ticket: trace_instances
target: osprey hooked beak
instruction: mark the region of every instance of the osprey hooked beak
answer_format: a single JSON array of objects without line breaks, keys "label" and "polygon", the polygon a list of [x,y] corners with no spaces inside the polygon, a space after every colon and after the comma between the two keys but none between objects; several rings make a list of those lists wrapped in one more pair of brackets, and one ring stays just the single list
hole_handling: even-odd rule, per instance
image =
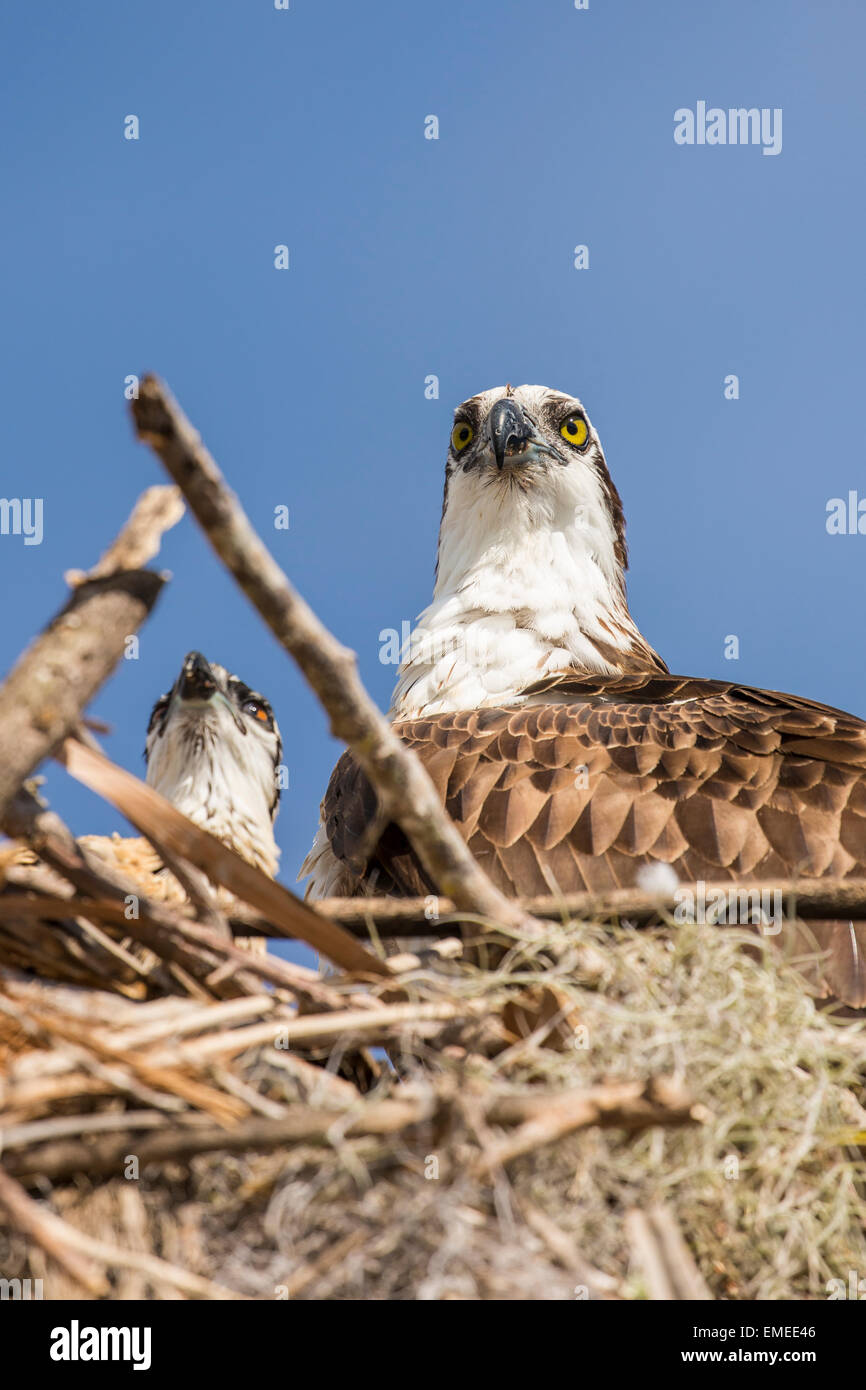
[{"label": "osprey hooked beak", "polygon": [[230,712],[239,732],[245,735],[247,731],[235,708],[222,692],[213,671],[205,657],[199,651],[192,651],[186,656],[179,676],[174,688],[173,697],[185,702],[197,702],[206,703],[213,699],[219,699]]},{"label": "osprey hooked beak", "polygon": [[508,396],[497,401],[490,410],[488,421],[490,440],[498,469],[502,470],[507,461],[510,465],[520,465],[530,462],[540,453],[557,456],[556,452],[539,433],[518,402]]},{"label": "osprey hooked beak", "polygon": [[214,675],[209,664],[200,652],[192,651],[186,656],[175,687],[177,695],[184,700],[209,700],[217,689]]}]

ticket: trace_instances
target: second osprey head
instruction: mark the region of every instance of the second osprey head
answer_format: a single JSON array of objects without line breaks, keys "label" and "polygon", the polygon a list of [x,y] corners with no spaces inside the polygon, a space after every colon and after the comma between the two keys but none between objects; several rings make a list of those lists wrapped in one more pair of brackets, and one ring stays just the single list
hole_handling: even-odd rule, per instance
[{"label": "second osprey head", "polygon": [[271,875],[275,874],[279,855],[272,826],[278,809],[281,739],[269,701],[220,665],[208,662],[198,651],[188,653],[172,689],[158,699],[151,714],[146,740],[147,782],[189,818]]}]

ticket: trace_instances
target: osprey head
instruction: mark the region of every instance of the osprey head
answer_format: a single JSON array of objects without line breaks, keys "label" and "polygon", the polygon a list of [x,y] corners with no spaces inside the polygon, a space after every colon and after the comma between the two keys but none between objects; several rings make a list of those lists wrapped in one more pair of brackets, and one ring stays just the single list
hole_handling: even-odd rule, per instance
[{"label": "osprey head", "polygon": [[391,714],[398,719],[522,702],[538,680],[568,671],[604,674],[667,668],[638,631],[628,609],[625,580],[627,558],[623,506],[610,476],[598,436],[579,398],[541,386],[497,387],[467,400],[456,409],[448,454],[433,601],[421,615],[404,648]]},{"label": "osprey head", "polygon": [[172,689],[157,700],[151,713],[146,742],[147,782],[197,824],[213,833],[251,862],[274,874],[279,860],[272,828],[279,802],[280,734],[268,701],[220,665],[209,662],[195,650],[187,655]]},{"label": "osprey head", "polygon": [[448,545],[448,530],[461,533],[460,549],[464,554],[468,532],[476,532],[484,544],[499,538],[503,543],[537,529],[561,533],[576,550],[588,545],[613,587],[623,588],[627,557],[622,503],[608,471],[600,441],[579,398],[541,386],[497,387],[470,398],[456,409],[447,460],[442,532],[440,536],[440,565]]}]

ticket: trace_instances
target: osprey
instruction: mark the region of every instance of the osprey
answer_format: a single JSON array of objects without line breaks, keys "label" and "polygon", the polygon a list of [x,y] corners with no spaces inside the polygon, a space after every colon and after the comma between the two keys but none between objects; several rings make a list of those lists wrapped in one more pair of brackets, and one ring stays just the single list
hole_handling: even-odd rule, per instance
[{"label": "osprey", "polygon": [[[171,690],[156,700],[148,725],[145,754],[147,765],[146,781],[193,822],[213,834],[248,861],[274,877],[280,855],[272,832],[279,799],[280,734],[268,701],[224,668],[194,651],[189,653]],[[83,836],[80,841],[89,851],[133,880],[145,895],[159,901],[184,902],[186,894],[151,843],[144,837]],[[237,943],[255,951],[266,950],[265,938],[237,939]],[[226,889],[217,890],[217,902],[226,909],[233,899]]]},{"label": "osprey", "polygon": [[268,701],[220,665],[208,662],[198,651],[188,653],[173,688],[155,702],[148,726],[145,753],[147,768],[146,781],[192,821],[219,838],[248,861],[274,877],[280,858],[273,831],[280,795],[278,773],[281,760],[281,737]]},{"label": "osprey", "polygon": [[[636,627],[627,605],[625,515],[596,431],[579,399],[539,385],[486,390],[457,408],[448,452],[434,596],[408,640],[390,713],[401,738],[420,756],[454,822],[493,881],[509,895],[606,890],[636,885],[656,865],[667,865],[681,883],[866,874],[866,725],[863,720],[806,699],[717,680],[674,676]],[[427,894],[433,889],[399,829],[384,822],[373,791],[349,752],[335,766],[324,800],[318,834],[301,873],[312,873],[310,895]],[[814,937],[822,953],[816,975],[817,993],[866,1007],[866,926],[841,922],[814,924]]]}]

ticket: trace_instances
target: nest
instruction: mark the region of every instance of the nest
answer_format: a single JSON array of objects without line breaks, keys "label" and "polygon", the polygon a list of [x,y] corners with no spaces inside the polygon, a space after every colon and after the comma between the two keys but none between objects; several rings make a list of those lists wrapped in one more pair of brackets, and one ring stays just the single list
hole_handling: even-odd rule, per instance
[{"label": "nest", "polygon": [[[8,1217],[0,1235],[0,1266],[8,1278],[42,1279],[44,1297],[328,1299],[628,1299],[652,1296],[790,1300],[826,1297],[827,1283],[866,1263],[866,1207],[859,1144],[866,1139],[866,1117],[858,1102],[866,1043],[862,1023],[838,1020],[816,1009],[793,966],[735,930],[683,927],[669,933],[554,923],[530,945],[513,942],[403,961],[396,1004],[394,981],[300,974],[295,999],[281,986],[223,1001],[170,997],[135,1003],[103,991],[50,985],[6,968],[0,982],[3,1057],[4,1169],[23,1203],[0,1191]],[[358,1068],[371,1047],[388,1051],[358,1085]]]}]

